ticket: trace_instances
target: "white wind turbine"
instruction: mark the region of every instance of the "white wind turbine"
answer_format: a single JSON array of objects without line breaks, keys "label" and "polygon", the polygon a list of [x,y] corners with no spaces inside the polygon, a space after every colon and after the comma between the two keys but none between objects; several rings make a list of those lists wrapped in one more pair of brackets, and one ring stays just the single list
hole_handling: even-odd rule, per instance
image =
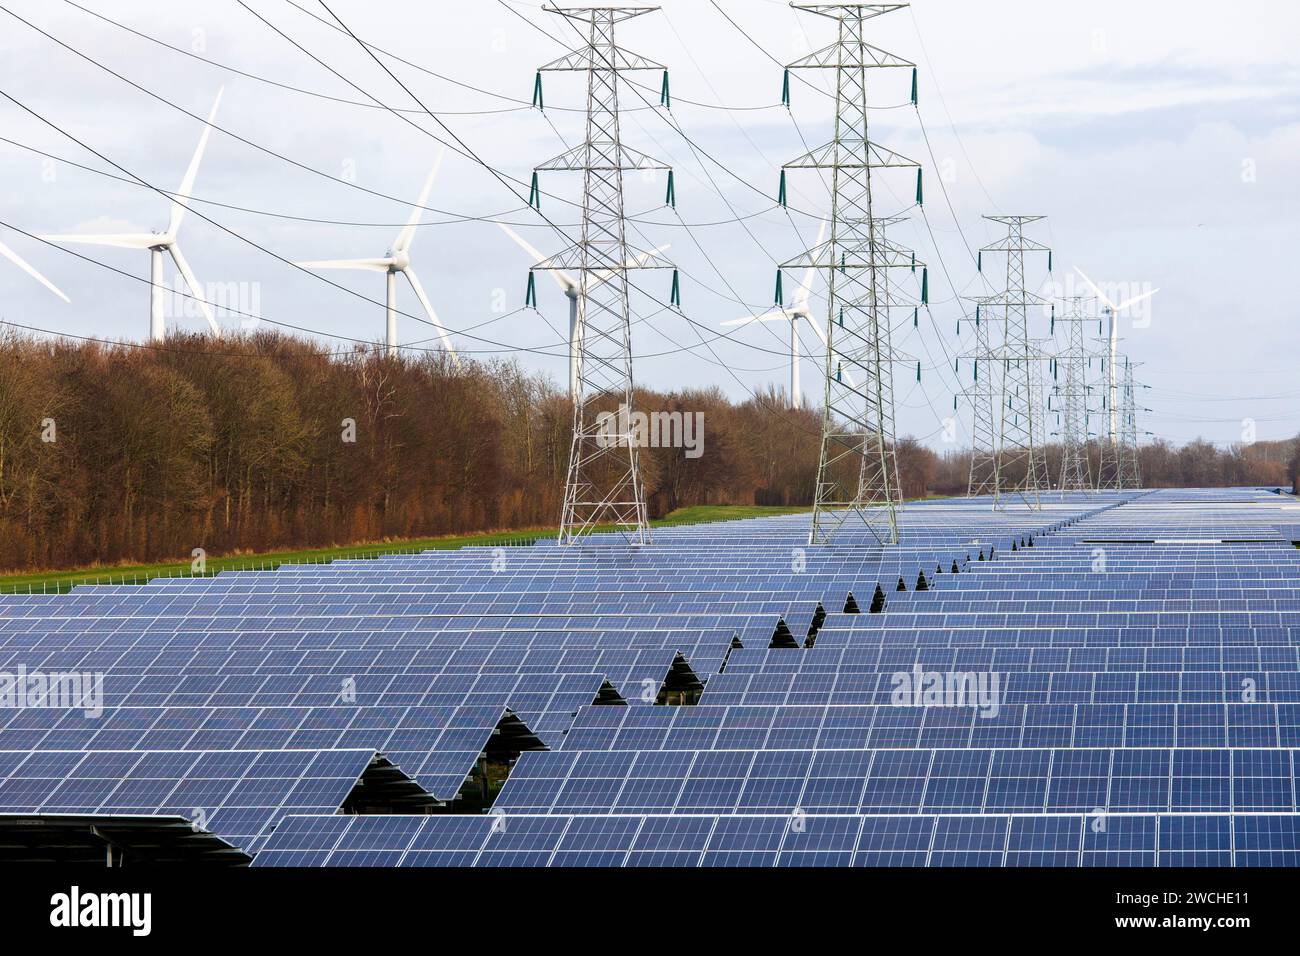
[{"label": "white wind turbine", "polygon": [[[798,329],[800,317],[807,321],[823,344],[827,343],[826,334],[812,314],[810,306],[811,288],[817,269],[811,266],[805,270],[791,307],[778,307],[756,316],[747,316],[721,323],[722,327],[744,326],[757,322],[789,321],[790,325],[790,393],[791,407],[797,409],[801,407],[800,360]],[[826,225],[823,220],[813,249],[819,248],[823,242]],[[843,373],[851,388],[856,386],[845,369]]]},{"label": "white wind turbine", "polygon": [[460,360],[447,331],[440,321],[420,282],[412,269],[410,250],[416,230],[442,163],[446,150],[445,146],[440,149],[417,202],[406,223],[383,258],[309,261],[296,263],[302,267],[312,269],[353,269],[386,273],[386,348],[389,356],[395,356],[398,350],[397,335],[397,295],[396,278],[399,273],[406,278],[455,365],[459,366]]},{"label": "white wind turbine", "polygon": [[[559,269],[549,269],[550,273],[569,300],[569,393],[572,400],[576,401],[580,390],[579,375],[579,357],[581,349],[578,325],[578,305],[582,286],[568,273]],[[548,258],[504,223],[497,223],[503,232],[527,253],[537,264]],[[662,245],[649,252],[640,254],[626,264],[628,268],[636,267],[669,249],[671,245]],[[606,277],[608,271],[595,273],[598,278]]]},{"label": "white wind turbine", "polygon": [[1112,443],[1116,443],[1118,434],[1117,409],[1117,394],[1118,384],[1115,371],[1118,351],[1118,314],[1153,296],[1160,290],[1154,289],[1115,305],[1084,272],[1076,266],[1076,270],[1092,290],[1104,306],[1103,313],[1109,318],[1109,357],[1107,363],[1107,387],[1108,437]]},{"label": "white wind turbine", "polygon": [[70,302],[69,297],[23,259],[14,251],[0,242],[0,257],[6,258],[62,299],[65,303]]},{"label": "white wind turbine", "polygon": [[54,235],[40,237],[49,241],[100,245],[134,249],[149,250],[151,255],[150,281],[151,285],[150,326],[150,341],[160,342],[165,338],[165,311],[167,287],[163,277],[163,253],[169,254],[208,322],[214,335],[220,336],[221,330],[194,274],[179,248],[177,233],[190,199],[197,173],[224,90],[219,89],[194,155],[179,189],[172,197],[173,201],[167,230],[162,233],[95,235]]}]

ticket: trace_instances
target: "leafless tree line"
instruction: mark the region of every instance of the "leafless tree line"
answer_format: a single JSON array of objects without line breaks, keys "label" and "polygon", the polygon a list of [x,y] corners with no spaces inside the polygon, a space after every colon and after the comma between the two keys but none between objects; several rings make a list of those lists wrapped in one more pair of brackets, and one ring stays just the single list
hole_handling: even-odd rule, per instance
[{"label": "leafless tree line", "polygon": [[[1139,464],[1143,488],[1262,486],[1291,488],[1295,484],[1297,467],[1300,463],[1300,441],[1264,441],[1221,448],[1200,438],[1180,447],[1160,438],[1139,447]],[[936,494],[959,495],[967,491],[970,463],[970,451],[962,450],[946,453],[937,463],[929,488]],[[1048,472],[1054,482],[1060,477],[1062,449],[1058,444],[1047,447]],[[1090,471],[1094,481],[1100,470],[1102,447],[1093,441],[1088,448]]]},{"label": "leafless tree line", "polygon": [[[572,427],[572,405],[549,379],[506,361],[464,361],[459,369],[437,354],[389,358],[376,348],[334,353],[321,345],[273,333],[220,341],[172,336],[164,349],[0,335],[0,569],[32,569],[182,559],[200,546],[212,555],[554,525],[558,520]],[[704,412],[704,454],[689,459],[680,448],[646,448],[641,456],[653,515],[691,504],[748,503],[800,504],[811,500],[820,421],[814,413],[790,411],[777,391],[736,405],[714,388],[667,393],[638,392],[638,409]]]},{"label": "leafless tree line", "polygon": [[[187,559],[196,546],[213,555],[497,530],[549,527],[557,522],[570,445],[572,405],[550,379],[505,361],[464,361],[459,369],[436,353],[389,358],[379,348],[333,353],[322,345],[270,332],[217,342],[201,336],[170,338],[164,349],[0,335],[0,567],[7,570]],[[732,402],[717,388],[637,392],[637,410],[704,413],[703,453],[694,458],[681,448],[646,448],[640,453],[652,517],[697,504],[809,505],[814,495],[821,423],[818,409],[792,410],[780,388],[771,387],[743,402]],[[1179,449],[1160,442],[1142,448],[1142,472],[1147,485],[1290,484],[1296,443],[1263,443],[1224,451],[1199,441]],[[969,457],[966,453],[937,454],[908,437],[896,445],[904,495],[964,494]],[[1048,450],[1052,473],[1059,471],[1059,448]]]}]

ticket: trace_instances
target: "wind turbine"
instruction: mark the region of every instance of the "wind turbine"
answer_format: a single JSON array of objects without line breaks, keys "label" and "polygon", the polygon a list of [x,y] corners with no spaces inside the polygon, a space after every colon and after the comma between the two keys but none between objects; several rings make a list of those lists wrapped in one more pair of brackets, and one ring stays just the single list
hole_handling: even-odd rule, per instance
[{"label": "wind turbine", "polygon": [[[798,410],[801,406],[800,363],[798,328],[800,318],[806,319],[823,344],[826,345],[826,333],[813,316],[810,307],[811,288],[817,269],[811,266],[805,270],[791,307],[778,307],[756,316],[747,316],[721,323],[722,327],[746,326],[753,323],[784,321],[790,322],[790,348],[791,354],[790,377],[790,393],[791,407]],[[823,242],[826,225],[823,220],[816,242],[812,248],[817,249]],[[846,371],[842,371],[851,387],[856,387]]]},{"label": "wind turbine", "polygon": [[1117,318],[1120,313],[1153,296],[1160,289],[1155,289],[1129,299],[1117,305],[1111,302],[1100,289],[1077,265],[1076,270],[1103,304],[1103,314],[1109,318],[1109,357],[1107,363],[1107,402],[1109,437],[1112,444],[1117,442],[1118,431],[1117,414],[1117,383],[1115,370],[1118,351],[1118,329]]},{"label": "wind turbine", "polygon": [[[548,269],[550,273],[569,300],[569,393],[572,400],[577,401],[580,389],[579,376],[579,358],[581,347],[578,325],[578,305],[581,294],[581,284],[568,273],[559,269]],[[548,258],[520,236],[506,224],[498,222],[499,228],[538,264]],[[670,245],[662,245],[649,252],[639,254],[627,264],[627,268],[633,268],[670,248]],[[609,274],[607,270],[594,274],[600,279]]]},{"label": "wind turbine", "polygon": [[353,269],[386,273],[386,347],[388,356],[395,356],[398,350],[397,335],[397,294],[396,278],[399,273],[406,278],[455,365],[459,368],[460,360],[447,331],[440,321],[420,282],[412,269],[410,250],[415,233],[446,151],[445,146],[439,150],[433,166],[406,224],[399,233],[383,258],[311,261],[295,263],[307,269]]},{"label": "wind turbine", "polygon": [[12,262],[66,302],[70,302],[68,296],[64,293],[9,247],[0,242],[0,255]]},{"label": "wind turbine", "polygon": [[96,235],[54,235],[40,237],[49,241],[99,245],[133,249],[149,250],[151,295],[150,310],[150,341],[160,342],[165,338],[165,308],[167,287],[163,277],[163,254],[169,254],[206,319],[214,336],[221,336],[221,330],[194,274],[178,245],[177,232],[187,209],[199,167],[223,93],[223,87],[217,95],[199,140],[197,148],[178,191],[174,194],[168,226],[164,233]]}]

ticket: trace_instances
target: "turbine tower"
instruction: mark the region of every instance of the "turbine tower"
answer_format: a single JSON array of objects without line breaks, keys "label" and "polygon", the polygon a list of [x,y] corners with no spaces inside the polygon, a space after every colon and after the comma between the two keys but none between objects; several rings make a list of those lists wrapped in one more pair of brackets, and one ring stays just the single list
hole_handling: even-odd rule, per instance
[{"label": "turbine tower", "polygon": [[13,250],[0,242],[0,256],[10,261],[39,282],[65,302],[70,302],[69,297]]},{"label": "turbine tower", "polygon": [[586,136],[583,142],[535,169],[580,171],[585,175],[581,235],[577,243],[532,267],[536,272],[561,270],[579,274],[576,329],[577,363],[572,440],[558,543],[571,546],[603,524],[612,525],[635,545],[650,544],[651,537],[639,459],[640,436],[633,430],[633,386],[628,272],[630,268],[673,268],[658,253],[635,250],[627,243],[622,174],[631,170],[666,170],[668,166],[620,143],[618,94],[621,72],[665,68],[615,45],[615,25],[658,9],[651,7],[547,7],[545,11],[570,19],[587,40],[584,45],[538,70],[585,72],[587,80]]},{"label": "turbine tower", "polygon": [[1118,410],[1120,405],[1118,370],[1118,316],[1133,306],[1152,297],[1159,289],[1153,289],[1117,304],[1113,303],[1083,271],[1076,266],[1076,271],[1093,291],[1103,306],[1102,314],[1108,319],[1108,349],[1105,361],[1106,377],[1105,403],[1107,423],[1107,433],[1102,455],[1103,462],[1099,472],[1099,488],[1113,487],[1124,488],[1124,484],[1114,485],[1123,471],[1119,464],[1121,455],[1120,444],[1120,418]]},{"label": "turbine tower", "polygon": [[[578,339],[578,312],[581,289],[578,281],[562,269],[547,270],[561,288],[569,302],[569,393],[571,401],[576,401],[579,393],[578,382],[578,354],[580,350],[580,343]],[[539,262],[544,258],[543,254],[525,240],[505,223],[497,223],[503,232],[527,253],[534,262]],[[628,268],[637,268],[645,262],[649,253],[629,261]],[[666,244],[653,250],[654,255],[671,248]]]},{"label": "turbine tower", "polygon": [[1062,358],[1064,362],[1064,382],[1057,386],[1056,393],[1060,404],[1062,455],[1060,486],[1062,491],[1086,492],[1093,489],[1088,451],[1086,366],[1088,358],[1084,336],[1084,323],[1092,320],[1084,314],[1084,296],[1075,296],[1066,300],[1065,315],[1057,320],[1067,325],[1067,346],[1057,361],[1057,374],[1060,375]]},{"label": "turbine tower", "polygon": [[[825,333],[813,317],[810,304],[811,289],[817,270],[811,266],[805,270],[791,307],[779,306],[756,316],[747,316],[721,323],[721,327],[746,326],[751,324],[779,321],[789,322],[790,328],[790,373],[789,384],[790,406],[794,409],[801,409],[802,401],[800,378],[800,344],[798,331],[801,318],[809,323],[825,347]],[[820,246],[824,239],[826,224],[822,222],[815,245]]]},{"label": "turbine tower", "polygon": [[1028,332],[1029,307],[1047,305],[1046,300],[1025,288],[1024,255],[1028,251],[1047,252],[1050,272],[1051,253],[1048,247],[1024,236],[1024,226],[1045,218],[1041,216],[985,216],[989,220],[1007,226],[1007,235],[1000,241],[984,248],[982,252],[1004,253],[1006,257],[1006,285],[1001,294],[982,300],[987,304],[996,306],[991,317],[1005,323],[1001,347],[993,352],[993,363],[1001,366],[1001,390],[997,447],[994,468],[994,509],[1005,509],[1007,497],[1017,497],[1032,510],[1041,510],[1040,492],[1044,490],[1044,468],[1041,449],[1035,450],[1035,440],[1041,431],[1041,411],[1034,400],[1033,364],[1043,359],[1031,345]]},{"label": "turbine tower", "polygon": [[827,17],[837,22],[837,37],[830,45],[788,65],[787,69],[833,69],[836,87],[836,114],[833,140],[784,165],[782,169],[830,170],[832,198],[830,238],[780,267],[826,270],[828,296],[823,424],[815,502],[808,543],[829,544],[848,521],[861,522],[881,544],[897,544],[899,500],[893,456],[892,358],[888,339],[889,305],[885,273],[889,268],[925,268],[907,251],[889,242],[877,231],[872,203],[872,170],[891,168],[919,169],[919,164],[868,140],[868,71],[877,68],[915,68],[914,64],[865,43],[866,21],[905,5],[794,4],[794,8]]},{"label": "turbine tower", "polygon": [[178,191],[174,194],[168,226],[163,233],[90,235],[47,235],[40,237],[48,241],[87,244],[150,251],[150,281],[151,287],[149,337],[151,342],[162,342],[166,337],[165,320],[167,286],[164,279],[164,253],[170,256],[207,321],[214,336],[221,336],[221,331],[203,290],[178,245],[178,231],[189,204],[200,164],[223,93],[220,88],[208,117],[195,152]]},{"label": "turbine tower", "polygon": [[397,325],[397,290],[396,279],[399,274],[406,278],[454,364],[459,365],[459,358],[447,331],[440,321],[427,295],[412,268],[410,252],[414,236],[447,148],[441,147],[418,199],[405,224],[383,258],[308,261],[295,264],[306,269],[347,269],[386,273],[386,351],[390,358],[398,354]]}]

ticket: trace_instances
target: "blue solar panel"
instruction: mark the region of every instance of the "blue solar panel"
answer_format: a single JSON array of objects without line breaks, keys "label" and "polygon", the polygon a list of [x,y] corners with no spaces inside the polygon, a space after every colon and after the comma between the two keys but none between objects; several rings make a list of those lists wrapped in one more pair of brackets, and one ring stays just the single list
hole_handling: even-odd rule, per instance
[{"label": "blue solar panel", "polygon": [[[1248,490],[1048,496],[1042,512],[991,509],[986,499],[935,501],[906,506],[901,543],[882,549],[866,531],[849,532],[832,546],[808,547],[806,515],[658,530],[654,547],[628,550],[618,536],[597,536],[577,547],[472,548],[127,585],[84,586],[64,595],[0,595],[0,670],[101,672],[102,714],[51,706],[0,711],[0,810],[46,808],[161,814],[187,803],[210,809],[209,828],[256,853],[255,866],[1061,866],[1294,865],[1300,849],[1294,757],[1300,746],[1300,553],[1292,545],[1291,498]],[[338,813],[377,753],[439,813],[422,817],[357,803]],[[362,769],[321,779],[271,753],[347,753]],[[976,688],[958,701],[942,697],[956,686]],[[192,773],[198,759],[229,769]],[[165,769],[140,774],[145,759]]]}]

